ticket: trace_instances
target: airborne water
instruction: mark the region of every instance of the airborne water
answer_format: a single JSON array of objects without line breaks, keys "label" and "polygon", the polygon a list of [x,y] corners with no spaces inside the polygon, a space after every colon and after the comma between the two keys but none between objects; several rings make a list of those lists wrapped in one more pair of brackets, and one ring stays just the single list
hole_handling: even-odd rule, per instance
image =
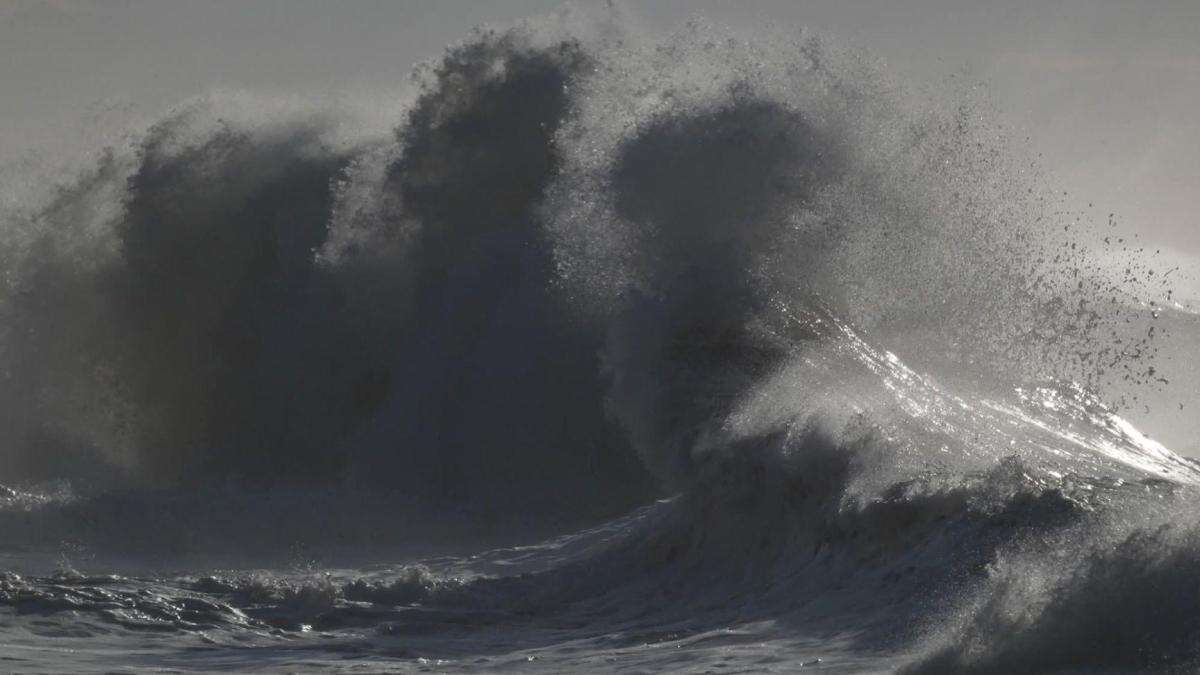
[{"label": "airborne water", "polygon": [[1197,330],[1144,258],[1125,258],[1126,277],[1114,279],[1040,177],[971,100],[921,101],[882,75],[869,56],[812,33],[744,39],[694,21],[664,37],[641,36],[612,15],[585,20],[570,14],[478,31],[414,74],[416,90],[385,134],[347,132],[347,112],[239,95],[191,100],[58,183],[24,191],[0,216],[0,570],[0,669],[24,672],[200,671],[531,672],[1127,672],[1200,666],[1200,465],[1176,455],[1123,420],[1116,404],[1166,379],[1155,353],[1165,326]]}]

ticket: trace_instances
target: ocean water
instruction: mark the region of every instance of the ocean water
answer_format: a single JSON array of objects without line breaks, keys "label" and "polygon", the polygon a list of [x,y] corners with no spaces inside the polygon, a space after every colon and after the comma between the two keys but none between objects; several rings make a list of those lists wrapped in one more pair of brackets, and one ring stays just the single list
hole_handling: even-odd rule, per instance
[{"label": "ocean water", "polygon": [[1137,244],[1099,243],[1111,222],[1092,223],[1065,209],[1056,189],[968,91],[919,96],[889,79],[868,54],[809,31],[745,38],[694,21],[665,36],[645,36],[618,16],[564,14],[471,34],[414,72],[412,88],[382,132],[334,105],[228,91],[188,101],[51,181],[12,175],[0,225],[0,671],[23,672],[857,672],[960,673],[1188,671],[1200,665],[1200,463],[1173,453],[1122,415],[1160,393],[1173,374],[1163,352],[1200,341],[1200,318],[1175,301],[1169,279]]}]

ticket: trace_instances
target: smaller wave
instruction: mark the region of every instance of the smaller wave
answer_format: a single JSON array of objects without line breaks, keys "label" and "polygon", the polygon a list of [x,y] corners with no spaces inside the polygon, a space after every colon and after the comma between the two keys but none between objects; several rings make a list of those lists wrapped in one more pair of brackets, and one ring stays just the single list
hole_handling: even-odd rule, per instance
[{"label": "smaller wave", "polygon": [[1200,664],[1200,619],[1196,612],[1200,574],[1200,529],[1193,523],[1170,523],[1154,526],[1116,529],[1126,535],[1088,532],[1089,541],[1062,542],[998,562],[970,610],[953,622],[948,642],[903,671],[911,673],[981,673],[1050,672],[1091,669],[1168,670],[1189,671]]},{"label": "smaller wave", "polygon": [[[175,578],[86,575],[67,567],[49,577],[7,575],[0,583],[0,603],[72,630],[101,634],[107,630],[199,633],[222,643],[304,639],[344,652],[393,656],[404,642],[406,658],[452,659],[486,657],[491,650],[540,650],[569,638],[603,650],[653,643],[674,644],[696,656],[733,638],[712,638],[726,625],[752,626],[755,643],[785,641],[796,631],[827,644],[822,656],[832,664],[850,654],[873,653],[893,663],[926,650],[911,672],[1003,672],[1110,665],[1153,667],[1190,663],[1197,625],[1188,620],[1197,536],[1195,528],[1148,528],[1123,519],[1131,513],[1164,518],[1191,494],[1188,488],[1157,479],[1130,481],[1055,474],[1011,456],[980,472],[927,472],[864,494],[862,481],[895,446],[879,435],[866,434],[849,443],[814,428],[752,439],[704,462],[692,490],[610,523],[535,545],[494,549],[481,554],[431,557],[418,564],[334,569],[306,563],[290,572],[218,571]],[[1101,649],[1066,647],[1113,639],[1126,618],[1150,621],[1159,631],[1130,633]],[[1132,640],[1151,649],[1121,651]],[[1112,615],[1114,597],[1125,613]],[[493,645],[476,652],[464,644]]]}]

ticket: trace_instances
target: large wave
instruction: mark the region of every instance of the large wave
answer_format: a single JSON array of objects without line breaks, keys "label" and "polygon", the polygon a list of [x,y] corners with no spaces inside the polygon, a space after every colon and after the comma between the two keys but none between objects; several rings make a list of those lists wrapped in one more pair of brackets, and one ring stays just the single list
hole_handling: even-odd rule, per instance
[{"label": "large wave", "polygon": [[[867,56],[814,34],[745,40],[695,22],[664,38],[640,37],[609,16],[580,24],[571,15],[477,33],[416,73],[416,91],[388,133],[347,133],[341,113],[214,96],[182,105],[126,145],[104,149],[90,168],[4,213],[0,298],[0,478],[17,484],[57,478],[103,487],[186,489],[187,498],[154,496],[143,514],[113,494],[63,505],[43,520],[5,515],[0,527],[15,538],[103,540],[124,528],[177,537],[173,508],[188,511],[231,485],[264,488],[281,503],[216,508],[210,519],[224,527],[256,508],[270,521],[340,487],[423,499],[430,519],[462,507],[513,514],[615,515],[668,494],[681,495],[619,522],[622,533],[528,575],[447,581],[410,571],[386,584],[355,579],[313,591],[331,623],[347,602],[426,603],[476,610],[542,603],[552,617],[575,601],[627,628],[638,618],[608,604],[647,592],[685,600],[669,617],[724,606],[713,621],[760,619],[846,632],[828,603],[876,617],[854,630],[873,649],[930,640],[922,669],[1032,669],[1114,663],[1179,665],[1193,658],[1194,618],[1179,602],[1165,602],[1176,629],[1145,638],[1146,654],[1118,647],[1075,653],[1061,643],[1108,639],[1114,630],[1090,604],[1124,578],[1154,600],[1193,577],[1194,533],[1161,530],[1160,500],[1185,500],[1200,471],[1131,427],[1106,404],[1115,384],[1158,382],[1154,322],[1171,290],[1132,257],[1117,281],[1074,232],[1081,227],[975,105],[918,100],[890,82]],[[1049,541],[1079,557],[1065,576],[1029,552]],[[247,587],[210,579],[187,591],[247,599]],[[19,580],[0,580],[0,599],[43,593]],[[387,510],[397,501],[356,497],[355,509]],[[278,588],[255,591],[285,604],[296,598]]]},{"label": "large wave", "polygon": [[3,359],[6,451],[7,474],[41,478],[90,471],[151,482],[235,478],[265,481],[351,476],[444,494],[555,493],[564,500],[619,491],[648,495],[648,481],[630,448],[660,481],[687,475],[688,454],[699,438],[722,424],[732,405],[808,339],[787,317],[820,306],[871,331],[924,365],[1015,365],[1037,376],[1096,373],[1075,366],[1131,367],[1126,346],[1109,353],[1097,338],[1123,314],[1078,267],[1046,265],[1037,204],[961,110],[948,117],[909,109],[863,59],[808,37],[763,45],[739,41],[695,25],[660,43],[641,43],[610,25],[580,37],[559,26],[530,25],[504,32],[482,32],[428,68],[392,139],[339,137],[337,116],[267,107],[258,116],[216,98],[184,106],[33,206],[6,215]]}]

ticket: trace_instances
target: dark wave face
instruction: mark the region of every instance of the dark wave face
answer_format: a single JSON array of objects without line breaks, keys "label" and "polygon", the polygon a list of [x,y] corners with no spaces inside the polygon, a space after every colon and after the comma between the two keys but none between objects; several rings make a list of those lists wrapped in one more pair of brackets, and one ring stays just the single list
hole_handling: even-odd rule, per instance
[{"label": "dark wave face", "polygon": [[[0,576],[0,607],[74,608],[120,629],[295,637],[317,626],[333,653],[397,659],[395,640],[413,639],[424,655],[496,668],[495,653],[550,654],[547,669],[603,669],[607,657],[679,670],[716,663],[706,640],[750,659],[718,626],[738,626],[797,668],[822,651],[842,670],[908,668],[914,672],[1040,672],[1054,669],[1184,667],[1198,658],[1195,524],[1173,525],[1171,513],[1193,507],[1200,469],[1135,430],[1105,401],[1164,381],[1155,349],[1166,284],[1114,279],[998,130],[968,103],[919,101],[877,71],[868,56],[810,34],[748,43],[695,23],[659,41],[636,37],[610,16],[585,29],[549,20],[478,32],[415,75],[416,89],[386,134],[346,134],[343,112],[212,98],[185,104],[59,185],[4,212],[0,232],[0,483],[0,534],[32,551],[64,542],[116,555],[270,555],[297,543],[363,555],[440,538],[495,543],[499,529],[527,537],[568,523],[631,515],[539,546],[394,568],[273,578],[195,572],[176,579],[84,576],[65,566],[58,576]],[[630,645],[673,642],[696,662],[638,661]],[[1155,629],[1132,633],[1106,617],[1114,604]],[[556,639],[591,655],[574,662]]]},{"label": "dark wave face", "polygon": [[[589,58],[570,42],[535,51],[513,35],[483,39],[450,53],[395,131],[394,148],[332,146],[327,138],[333,119],[271,121],[252,131],[221,120],[219,111],[186,107],[155,126],[124,155],[106,154],[98,167],[58,193],[25,224],[33,241],[28,254],[12,264],[18,275],[5,296],[6,401],[25,412],[14,417],[6,463],[15,478],[70,477],[85,465],[94,479],[119,471],[134,482],[195,484],[234,479],[255,483],[357,481],[449,499],[472,499],[500,507],[532,495],[555,505],[612,503],[619,510],[650,494],[651,482],[632,455],[620,427],[605,412],[596,334],[573,321],[569,307],[553,294],[554,251],[534,211],[559,164],[552,138],[569,105],[564,87]],[[353,203],[353,173],[368,161],[381,161],[373,204]],[[101,240],[89,251],[56,240],[89,217]],[[368,230],[370,243],[338,242],[330,229],[334,215]]]}]

